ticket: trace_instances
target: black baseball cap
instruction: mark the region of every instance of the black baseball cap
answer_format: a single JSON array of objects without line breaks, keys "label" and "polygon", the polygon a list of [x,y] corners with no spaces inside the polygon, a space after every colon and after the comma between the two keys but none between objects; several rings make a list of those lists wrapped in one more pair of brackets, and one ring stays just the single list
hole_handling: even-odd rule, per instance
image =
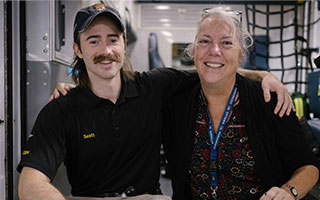
[{"label": "black baseball cap", "polygon": [[88,7],[83,8],[79,11],[77,13],[75,18],[74,27],[74,42],[76,42],[76,37],[77,39],[78,34],[86,30],[87,28],[96,17],[102,15],[107,16],[113,19],[121,32],[124,32],[125,28],[120,16],[119,12],[115,9],[102,3],[98,3]]}]

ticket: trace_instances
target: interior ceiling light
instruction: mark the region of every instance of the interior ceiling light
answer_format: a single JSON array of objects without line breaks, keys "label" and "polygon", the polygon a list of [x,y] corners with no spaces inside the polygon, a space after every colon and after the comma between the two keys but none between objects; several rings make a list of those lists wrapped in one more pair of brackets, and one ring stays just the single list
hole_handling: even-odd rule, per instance
[{"label": "interior ceiling light", "polygon": [[161,32],[164,36],[171,37],[172,37],[172,33],[167,31],[161,31]]},{"label": "interior ceiling light", "polygon": [[158,21],[165,23],[170,21],[170,19],[164,18],[163,18]]},{"label": "interior ceiling light", "polygon": [[170,8],[170,6],[162,5],[158,5],[160,6],[156,6],[155,9],[162,10],[169,10]]}]

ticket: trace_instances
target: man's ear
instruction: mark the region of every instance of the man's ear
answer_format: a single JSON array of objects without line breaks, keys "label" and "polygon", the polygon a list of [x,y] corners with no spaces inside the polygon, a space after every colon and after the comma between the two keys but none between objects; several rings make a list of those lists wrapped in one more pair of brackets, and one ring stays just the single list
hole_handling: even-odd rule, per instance
[{"label": "man's ear", "polygon": [[[124,50],[126,54],[127,45],[127,41],[125,36],[123,34],[123,37],[122,37],[124,41]],[[126,33],[121,33],[124,34]]]},{"label": "man's ear", "polygon": [[82,59],[83,57],[80,49],[78,44],[77,43],[73,43],[73,49],[75,53],[78,57]]}]

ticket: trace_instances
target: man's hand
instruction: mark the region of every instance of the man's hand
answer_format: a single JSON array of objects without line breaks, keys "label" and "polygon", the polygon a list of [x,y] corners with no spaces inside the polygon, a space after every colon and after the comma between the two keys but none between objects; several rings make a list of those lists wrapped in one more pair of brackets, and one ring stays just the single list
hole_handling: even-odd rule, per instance
[{"label": "man's hand", "polygon": [[294,106],[290,95],[287,88],[283,85],[279,79],[270,73],[267,73],[263,78],[261,83],[264,94],[264,98],[266,102],[269,102],[271,98],[270,93],[275,91],[276,92],[278,101],[274,111],[274,115],[278,113],[281,118],[285,112],[288,117],[290,113],[290,112],[294,110]]},{"label": "man's hand", "polygon": [[53,101],[51,100],[56,99],[60,96],[60,93],[65,96],[68,92],[71,89],[76,87],[75,85],[66,83],[58,83],[52,94],[49,99],[49,101]]},{"label": "man's hand", "polygon": [[290,193],[283,189],[278,187],[273,187],[263,195],[262,196],[260,199],[261,200],[294,200],[294,198]]}]

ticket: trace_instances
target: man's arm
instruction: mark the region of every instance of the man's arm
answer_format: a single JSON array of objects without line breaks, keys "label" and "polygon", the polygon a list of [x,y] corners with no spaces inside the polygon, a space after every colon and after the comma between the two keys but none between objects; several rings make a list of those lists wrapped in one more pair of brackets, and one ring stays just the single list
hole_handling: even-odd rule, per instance
[{"label": "man's arm", "polygon": [[254,80],[261,82],[262,82],[263,78],[269,74],[272,74],[266,71],[252,70],[251,70],[240,68],[238,68],[237,72],[243,76],[251,79]]},{"label": "man's arm", "polygon": [[276,106],[274,110],[274,114],[278,113],[281,118],[286,112],[287,117],[291,113],[289,112],[294,111],[294,106],[290,95],[287,88],[285,87],[277,77],[270,73],[266,71],[247,70],[245,69],[238,68],[238,73],[248,78],[261,82],[261,86],[263,90],[264,94],[264,98],[266,102],[269,102],[271,98],[270,93],[271,92],[276,92],[278,101]]},{"label": "man's arm", "polygon": [[[293,187],[297,190],[298,194],[297,199],[300,199],[304,197],[311,189],[316,183],[318,179],[319,173],[318,169],[315,166],[311,165],[307,165],[299,168],[294,172],[291,178],[286,184],[287,184]],[[281,188],[277,187],[273,187],[263,195],[260,199],[261,200],[282,199],[294,200],[295,199],[291,193],[290,188],[284,185]]]},{"label": "man's arm", "polygon": [[64,196],[50,183],[50,179],[44,174],[38,170],[33,168],[27,167],[23,167],[19,181],[18,191],[19,199],[24,200],[44,200],[42,199],[49,200],[65,200]]}]

